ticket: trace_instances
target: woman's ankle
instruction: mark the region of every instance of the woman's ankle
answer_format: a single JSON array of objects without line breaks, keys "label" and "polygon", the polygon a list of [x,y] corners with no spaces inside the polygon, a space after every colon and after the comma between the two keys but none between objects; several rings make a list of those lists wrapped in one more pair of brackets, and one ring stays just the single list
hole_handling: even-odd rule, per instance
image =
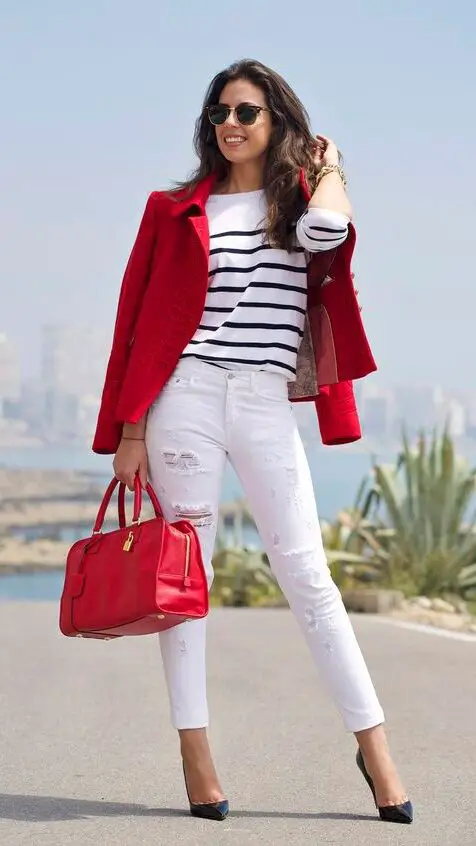
[{"label": "woman's ankle", "polygon": [[384,806],[388,805],[401,804],[408,799],[390,751],[383,724],[371,729],[356,733],[355,735],[363,756],[366,768],[374,783],[378,804]]},{"label": "woman's ankle", "polygon": [[381,724],[374,727],[355,733],[355,737],[364,757],[364,758],[382,755],[384,754],[389,755],[389,748],[384,725]]},{"label": "woman's ankle", "polygon": [[190,760],[203,758],[204,755],[210,755],[210,748],[206,728],[200,728],[198,729],[189,729],[179,730],[180,747],[183,758]]},{"label": "woman's ankle", "polygon": [[219,802],[224,800],[224,795],[217,775],[208,740],[206,729],[180,730],[180,744],[187,788],[191,801],[198,804]]}]

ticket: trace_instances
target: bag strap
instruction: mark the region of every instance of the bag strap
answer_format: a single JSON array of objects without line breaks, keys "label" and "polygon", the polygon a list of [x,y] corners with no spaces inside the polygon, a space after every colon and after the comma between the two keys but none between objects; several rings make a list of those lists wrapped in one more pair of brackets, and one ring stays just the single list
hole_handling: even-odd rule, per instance
[{"label": "bag strap", "polygon": [[[119,483],[118,510],[119,524],[120,528],[125,528],[126,524],[125,505],[125,498],[126,486],[115,477],[108,486],[105,493],[97,515],[93,530],[93,534],[100,533],[103,525],[107,509],[109,505],[113,494]],[[142,506],[142,486],[138,475],[136,474],[134,488],[134,500],[132,524],[139,524]],[[159,501],[154,490],[148,481],[145,489],[151,501],[156,517],[162,517],[163,515]]]}]

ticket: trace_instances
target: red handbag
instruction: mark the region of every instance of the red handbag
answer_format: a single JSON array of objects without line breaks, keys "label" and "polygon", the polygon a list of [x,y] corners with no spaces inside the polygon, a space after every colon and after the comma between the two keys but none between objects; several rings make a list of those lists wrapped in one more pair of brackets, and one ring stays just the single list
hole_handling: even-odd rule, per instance
[{"label": "red handbag", "polygon": [[119,529],[103,534],[101,530],[112,495],[119,482],[116,478],[109,484],[98,512],[92,535],[75,543],[68,553],[63,591],[60,606],[60,631],[67,636],[107,639],[130,635],[144,635],[162,631],[185,621],[205,617],[209,608],[208,589],[199,540],[194,526],[188,520],[169,523],[165,520],[157,496],[149,483],[146,488],[155,512],[155,518],[141,522],[142,486],[136,477],[132,525],[126,527],[125,506],[125,486],[120,482],[118,502]]}]

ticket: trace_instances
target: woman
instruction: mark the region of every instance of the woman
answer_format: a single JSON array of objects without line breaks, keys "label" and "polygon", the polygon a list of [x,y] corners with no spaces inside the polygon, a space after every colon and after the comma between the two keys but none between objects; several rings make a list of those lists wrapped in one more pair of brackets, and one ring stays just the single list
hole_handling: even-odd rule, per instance
[{"label": "woman", "polygon": [[[295,94],[280,76],[256,61],[242,61],[219,73],[210,85],[196,128],[197,173],[176,192],[155,193],[150,196],[124,278],[94,448],[98,452],[115,452],[114,472],[131,489],[137,473],[144,485],[149,475],[168,519],[190,519],[198,530],[210,586],[213,578],[212,560],[222,479],[227,457],[234,466],[251,506],[273,570],[302,629],[313,658],[348,729],[358,742],[357,763],[370,786],[382,820],[411,823],[412,811],[387,747],[382,711],[348,617],[326,563],[309,469],[288,398],[316,401],[324,441],[339,442],[359,438],[350,380],[374,370],[350,277],[350,261],[355,235],[337,147],[329,138],[311,136],[307,114]],[[208,723],[205,657],[206,620],[185,623],[159,635],[174,724],[179,733],[185,778],[192,814],[222,820],[229,810],[212,761],[206,730]],[[350,330],[335,337],[338,320]]]}]

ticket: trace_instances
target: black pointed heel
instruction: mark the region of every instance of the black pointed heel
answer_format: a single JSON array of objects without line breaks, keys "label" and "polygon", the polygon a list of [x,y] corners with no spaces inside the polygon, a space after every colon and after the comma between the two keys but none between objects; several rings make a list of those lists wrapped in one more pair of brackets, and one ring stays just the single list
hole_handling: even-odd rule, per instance
[{"label": "black pointed heel", "polygon": [[411,801],[408,800],[402,804],[391,806],[378,806],[373,781],[367,771],[363,757],[360,748],[356,756],[356,762],[358,767],[365,779],[372,793],[375,804],[379,812],[380,819],[384,821],[410,825],[413,821],[413,807]]},{"label": "black pointed heel", "polygon": [[224,821],[229,812],[229,804],[227,799],[214,803],[193,803],[190,797],[184,763],[183,765],[183,772],[186,790],[190,808],[191,815],[195,817],[216,821]]}]

